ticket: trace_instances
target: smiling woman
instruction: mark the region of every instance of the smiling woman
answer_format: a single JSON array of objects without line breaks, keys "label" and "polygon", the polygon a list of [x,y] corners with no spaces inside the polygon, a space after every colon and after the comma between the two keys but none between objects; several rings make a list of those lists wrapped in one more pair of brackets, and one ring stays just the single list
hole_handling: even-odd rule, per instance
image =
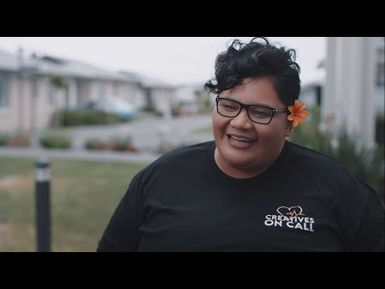
[{"label": "smiling woman", "polygon": [[321,154],[290,142],[286,139],[296,126],[303,123],[307,115],[304,104],[298,101],[300,89],[299,66],[296,62],[294,49],[274,46],[266,38],[256,38],[247,43],[236,40],[216,58],[215,78],[205,84],[207,90],[217,95],[216,106],[212,113],[214,141],[194,145],[169,152],[138,173],[131,182],[126,193],[112,216],[98,245],[97,251],[357,251],[384,251],[384,210],[374,190],[356,178],[338,163]]}]

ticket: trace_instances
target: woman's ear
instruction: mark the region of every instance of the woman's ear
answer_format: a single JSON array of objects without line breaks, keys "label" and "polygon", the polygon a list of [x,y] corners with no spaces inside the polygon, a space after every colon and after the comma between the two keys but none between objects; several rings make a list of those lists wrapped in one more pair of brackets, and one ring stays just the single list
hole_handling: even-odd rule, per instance
[{"label": "woman's ear", "polygon": [[293,128],[291,122],[288,121],[286,125],[285,132],[285,137],[289,137],[291,135]]}]

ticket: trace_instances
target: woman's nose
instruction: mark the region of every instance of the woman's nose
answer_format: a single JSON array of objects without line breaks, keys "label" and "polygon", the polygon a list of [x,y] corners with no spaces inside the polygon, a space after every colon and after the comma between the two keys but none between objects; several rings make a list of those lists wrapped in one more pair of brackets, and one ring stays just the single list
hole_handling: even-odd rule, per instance
[{"label": "woman's nose", "polygon": [[241,129],[251,129],[253,126],[248,116],[247,110],[244,108],[242,108],[241,111],[238,116],[234,117],[231,121],[231,125],[236,128]]}]

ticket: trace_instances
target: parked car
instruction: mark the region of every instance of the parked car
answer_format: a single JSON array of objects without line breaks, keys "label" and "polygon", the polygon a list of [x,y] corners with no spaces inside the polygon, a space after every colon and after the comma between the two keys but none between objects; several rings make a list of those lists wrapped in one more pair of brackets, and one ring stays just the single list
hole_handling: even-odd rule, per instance
[{"label": "parked car", "polygon": [[120,119],[124,121],[129,121],[136,118],[139,114],[139,110],[134,107],[133,105],[126,101],[122,99],[118,98],[111,98],[103,102],[92,101],[88,102],[82,109],[87,109],[92,110],[92,109],[104,111],[104,112],[115,115]]}]

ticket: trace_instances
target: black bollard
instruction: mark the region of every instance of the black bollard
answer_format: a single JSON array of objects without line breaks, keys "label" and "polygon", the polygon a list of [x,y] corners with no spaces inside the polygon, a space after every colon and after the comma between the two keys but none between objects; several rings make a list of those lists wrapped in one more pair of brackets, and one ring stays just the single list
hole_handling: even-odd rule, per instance
[{"label": "black bollard", "polygon": [[50,165],[48,161],[44,159],[40,159],[35,163],[36,169],[36,184],[35,188],[36,210],[36,222],[37,244],[37,252],[51,252],[51,231],[50,208]]}]

